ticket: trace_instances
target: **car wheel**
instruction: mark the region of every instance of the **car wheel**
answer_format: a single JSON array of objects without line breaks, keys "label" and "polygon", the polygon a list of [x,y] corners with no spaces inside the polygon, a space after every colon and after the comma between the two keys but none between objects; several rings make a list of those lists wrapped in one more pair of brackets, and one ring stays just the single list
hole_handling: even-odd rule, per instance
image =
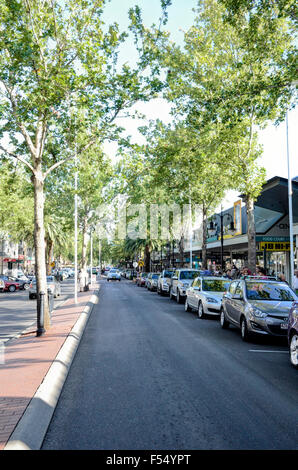
[{"label": "car wheel", "polygon": [[172,288],[170,288],[169,296],[172,301],[173,297]]},{"label": "car wheel", "polygon": [[204,319],[205,317],[205,315],[202,302],[200,301],[199,300],[198,309],[198,316],[200,319]]},{"label": "car wheel", "polygon": [[176,299],[177,303],[181,303],[181,298],[180,293],[178,288],[177,290],[177,294]]},{"label": "car wheel", "polygon": [[290,355],[290,361],[293,367],[297,369],[298,369],[298,334],[296,333],[295,333],[291,336],[289,349]]},{"label": "car wheel", "polygon": [[24,291],[25,290],[28,290],[30,286],[29,284],[25,283],[23,286]]},{"label": "car wheel", "polygon": [[242,317],[240,325],[241,330],[241,334],[242,340],[246,342],[249,341],[251,335],[250,334],[248,330],[246,319],[243,317]]},{"label": "car wheel", "polygon": [[185,311],[187,312],[191,312],[192,310],[192,309],[189,305],[186,297],[185,304]]},{"label": "car wheel", "polygon": [[224,310],[225,309],[221,308],[220,315],[220,324],[223,329],[227,329],[229,327],[229,323],[226,319]]},{"label": "car wheel", "polygon": [[16,290],[16,286],[14,285],[10,285],[8,288],[9,292],[15,292]]}]

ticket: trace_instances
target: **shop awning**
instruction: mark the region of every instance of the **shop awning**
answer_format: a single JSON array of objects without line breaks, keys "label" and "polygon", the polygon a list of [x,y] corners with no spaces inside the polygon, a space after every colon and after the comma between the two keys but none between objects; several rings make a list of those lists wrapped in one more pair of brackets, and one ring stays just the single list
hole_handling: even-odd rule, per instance
[{"label": "shop awning", "polygon": [[[263,187],[262,192],[255,203],[256,206],[279,212],[283,214],[288,214],[289,210],[288,205],[288,181],[286,178],[278,177],[274,177],[269,179]],[[293,193],[292,198],[293,215],[294,223],[298,223],[298,183],[296,179],[292,181],[292,189]]]}]

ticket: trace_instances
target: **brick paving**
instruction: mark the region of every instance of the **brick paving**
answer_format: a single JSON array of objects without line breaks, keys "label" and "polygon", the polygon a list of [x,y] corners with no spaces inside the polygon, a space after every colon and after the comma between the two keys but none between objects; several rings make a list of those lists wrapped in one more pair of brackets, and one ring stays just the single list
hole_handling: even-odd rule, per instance
[{"label": "brick paving", "polygon": [[2,450],[44,378],[52,363],[77,320],[94,293],[98,288],[97,283],[92,290],[86,292],[78,293],[78,302],[76,305],[73,298],[69,299],[52,313],[52,323],[50,328],[42,337],[37,337],[33,327],[31,332],[16,339],[9,341],[5,344],[4,355],[4,364],[0,364],[0,450]]}]

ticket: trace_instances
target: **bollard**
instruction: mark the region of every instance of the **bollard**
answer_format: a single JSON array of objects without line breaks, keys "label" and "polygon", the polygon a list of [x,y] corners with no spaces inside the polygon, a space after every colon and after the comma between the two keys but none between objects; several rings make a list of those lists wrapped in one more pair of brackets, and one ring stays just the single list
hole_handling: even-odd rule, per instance
[{"label": "bollard", "polygon": [[36,336],[40,336],[44,334],[45,330],[44,325],[44,296],[45,294],[42,290],[39,294],[39,302],[37,302],[37,329]]}]

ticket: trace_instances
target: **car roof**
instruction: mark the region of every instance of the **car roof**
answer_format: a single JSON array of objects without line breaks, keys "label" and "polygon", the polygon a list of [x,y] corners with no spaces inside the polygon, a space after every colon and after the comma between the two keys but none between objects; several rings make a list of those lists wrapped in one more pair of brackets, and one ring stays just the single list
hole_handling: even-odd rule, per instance
[{"label": "car roof", "polygon": [[200,269],[188,268],[178,268],[173,270],[177,271],[201,271]]},{"label": "car roof", "polygon": [[202,275],[197,277],[205,280],[222,280],[227,282],[231,282],[233,280],[225,277],[213,276],[208,275],[206,276]]}]

